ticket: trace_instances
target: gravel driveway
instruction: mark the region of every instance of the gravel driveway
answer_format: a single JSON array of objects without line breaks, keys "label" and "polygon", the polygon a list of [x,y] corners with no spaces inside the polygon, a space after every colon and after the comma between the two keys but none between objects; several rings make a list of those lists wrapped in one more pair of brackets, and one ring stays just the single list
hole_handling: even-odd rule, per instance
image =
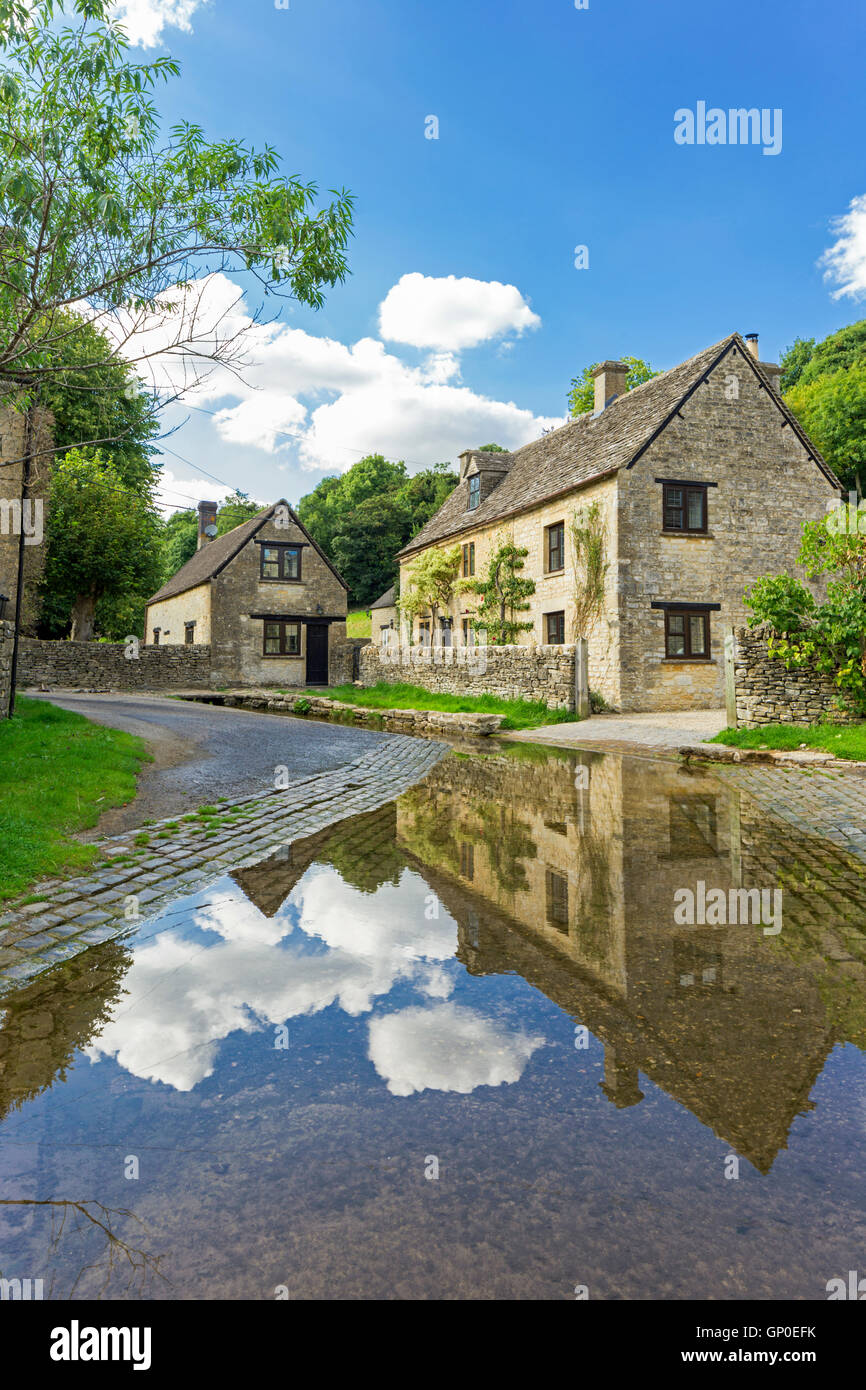
[{"label": "gravel driveway", "polygon": [[98,834],[111,834],[140,825],[144,820],[171,817],[222,797],[235,798],[273,789],[276,766],[287,766],[289,782],[341,767],[392,736],[385,733],[329,723],[207,705],[192,704],[158,696],[119,693],[101,694],[58,692],[43,696],[27,692],[33,698],[42,698],[105,725],[143,737],[155,759],[142,770],[137,797],[129,805],[106,813],[100,821]]}]

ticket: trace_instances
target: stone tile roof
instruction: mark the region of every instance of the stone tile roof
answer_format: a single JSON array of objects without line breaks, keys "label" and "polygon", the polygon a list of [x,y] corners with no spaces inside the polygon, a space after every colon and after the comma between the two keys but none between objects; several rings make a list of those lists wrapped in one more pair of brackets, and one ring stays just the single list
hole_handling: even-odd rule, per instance
[{"label": "stone tile roof", "polygon": [[147,602],[151,604],[167,599],[210,580],[225,566],[256,533],[279,504],[274,504],[223,535],[217,537],[203,545]]},{"label": "stone tile roof", "polygon": [[303,525],[285,499],[281,499],[223,535],[215,538],[202,547],[146,602],[146,606],[172,597],[211,580],[230,562],[265,523],[278,507],[286,507],[294,524],[298,526],[327,566],[344,587],[348,587],[340,574]]},{"label": "stone tile roof", "polygon": [[[438,511],[398,554],[405,557],[431,544],[505,518],[631,465],[672,417],[710,369],[735,345],[768,389],[773,387],[739,334],[732,334],[676,367],[648,381],[610,403],[598,416],[588,412],[508,455],[511,464],[501,483],[470,513],[466,507],[468,494],[465,483],[458,484]],[[781,410],[834,486],[840,484],[781,398],[777,398]]]},{"label": "stone tile roof", "polygon": [[376,609],[392,607],[395,603],[395,591],[396,585],[393,585],[383,593],[375,602],[371,604],[371,610]]}]

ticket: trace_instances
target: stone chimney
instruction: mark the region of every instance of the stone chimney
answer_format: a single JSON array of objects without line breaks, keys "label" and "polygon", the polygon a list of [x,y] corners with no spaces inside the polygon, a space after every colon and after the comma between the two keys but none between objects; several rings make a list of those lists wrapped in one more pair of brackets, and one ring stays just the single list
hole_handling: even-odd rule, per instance
[{"label": "stone chimney", "polygon": [[765,362],[761,362],[759,351],[759,335],[755,333],[745,334],[745,341],[750,352],[758,362],[769,379],[771,387],[777,395],[781,395],[780,383],[782,369],[778,364]]},{"label": "stone chimney", "polygon": [[594,385],[594,413],[598,414],[617,397],[626,394],[626,381],[629,369],[628,365],[622,361],[608,360],[597,365],[593,371]]},{"label": "stone chimney", "polygon": [[198,533],[197,550],[216,537],[217,508],[218,504],[215,502],[206,501],[198,503]]}]

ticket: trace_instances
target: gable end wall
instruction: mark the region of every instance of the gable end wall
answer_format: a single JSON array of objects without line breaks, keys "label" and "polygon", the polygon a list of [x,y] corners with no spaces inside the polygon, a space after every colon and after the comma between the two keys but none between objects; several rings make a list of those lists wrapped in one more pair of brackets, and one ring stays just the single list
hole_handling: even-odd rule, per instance
[{"label": "gable end wall", "polygon": [[[306,685],[306,630],[302,625],[299,657],[263,657],[263,621],[249,616],[254,612],[317,617],[316,608],[320,604],[323,616],[338,616],[340,621],[329,624],[329,662],[332,679],[342,679],[342,666],[336,675],[337,649],[346,639],[347,596],[345,588],[311,544],[306,534],[293,522],[281,527],[271,518],[212,581],[211,649],[215,684],[302,686]],[[300,584],[260,580],[260,542],[270,542],[303,544]]]},{"label": "gable end wall", "polygon": [[[724,634],[728,628],[741,625],[749,614],[742,601],[745,590],[763,574],[790,573],[806,582],[806,575],[796,563],[803,521],[822,516],[838,494],[789,425],[783,428],[783,415],[738,349],[732,349],[634,466],[619,473],[619,629],[622,664],[621,709],[642,711],[721,707],[724,703]],[[711,661],[703,664],[665,661],[664,612],[651,608],[651,601],[720,603],[720,611],[710,613]],[[662,486],[655,477],[718,483],[708,491],[708,535],[682,537],[662,534]]]}]

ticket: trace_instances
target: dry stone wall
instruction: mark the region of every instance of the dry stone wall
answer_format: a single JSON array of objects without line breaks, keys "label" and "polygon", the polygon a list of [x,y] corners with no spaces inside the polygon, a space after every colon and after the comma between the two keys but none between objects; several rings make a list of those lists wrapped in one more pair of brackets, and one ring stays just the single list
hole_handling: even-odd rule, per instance
[{"label": "dry stone wall", "polygon": [[7,717],[9,702],[11,678],[11,671],[14,624],[4,619],[0,623],[0,719]]},{"label": "dry stone wall", "polygon": [[126,655],[137,649],[122,643],[51,641],[22,638],[19,647],[18,686],[32,686],[106,688],[118,690],[147,690],[211,686],[211,648],[204,645],[184,645],[159,647],[138,645],[137,656]]},{"label": "dry stone wall", "polygon": [[362,650],[360,656],[360,681],[364,685],[408,683],[436,693],[477,696],[487,693],[503,699],[521,699],[544,702],[551,708],[573,710],[575,702],[575,647],[571,645],[544,646],[450,647],[397,646],[386,649],[371,644]]},{"label": "dry stone wall", "polygon": [[826,716],[836,722],[849,722],[855,717],[840,707],[840,693],[831,678],[809,669],[788,670],[782,661],[769,657],[768,645],[771,629],[765,624],[751,629],[744,627],[735,629],[734,675],[738,727],[753,728],[772,723],[811,724]]}]

